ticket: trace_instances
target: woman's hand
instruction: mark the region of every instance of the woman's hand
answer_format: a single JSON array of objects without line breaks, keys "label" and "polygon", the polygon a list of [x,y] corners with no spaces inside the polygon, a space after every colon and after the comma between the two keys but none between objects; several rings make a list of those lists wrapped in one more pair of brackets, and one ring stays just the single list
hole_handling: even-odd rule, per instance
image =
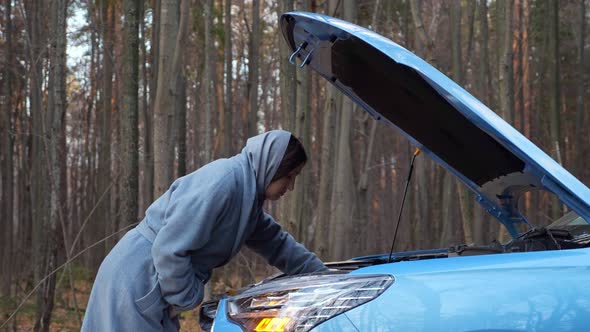
[{"label": "woman's hand", "polygon": [[169,306],[168,311],[169,316],[172,320],[173,319],[178,315],[178,311],[177,313],[173,306]]}]

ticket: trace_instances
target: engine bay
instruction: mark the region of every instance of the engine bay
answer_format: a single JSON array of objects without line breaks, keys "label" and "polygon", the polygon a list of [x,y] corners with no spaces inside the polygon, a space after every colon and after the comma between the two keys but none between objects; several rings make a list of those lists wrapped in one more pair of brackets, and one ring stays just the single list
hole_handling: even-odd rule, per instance
[{"label": "engine bay", "polygon": [[449,256],[465,256],[500,253],[527,252],[537,251],[558,250],[585,248],[590,246],[590,225],[577,225],[560,228],[551,228],[547,227],[539,228],[534,228],[524,233],[519,237],[504,244],[494,241],[488,245],[467,245],[463,244],[449,247]]}]

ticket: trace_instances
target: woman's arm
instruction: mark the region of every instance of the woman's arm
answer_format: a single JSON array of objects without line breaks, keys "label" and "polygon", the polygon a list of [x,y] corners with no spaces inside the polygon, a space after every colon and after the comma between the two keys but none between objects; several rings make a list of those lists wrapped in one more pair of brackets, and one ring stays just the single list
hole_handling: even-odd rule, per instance
[{"label": "woman's arm", "polygon": [[308,250],[294,239],[291,235],[281,229],[281,226],[267,213],[263,212],[261,217],[258,221],[255,229],[246,243],[252,249],[266,259],[268,263],[276,267],[285,273],[290,275],[328,270],[319,258],[313,253]]}]

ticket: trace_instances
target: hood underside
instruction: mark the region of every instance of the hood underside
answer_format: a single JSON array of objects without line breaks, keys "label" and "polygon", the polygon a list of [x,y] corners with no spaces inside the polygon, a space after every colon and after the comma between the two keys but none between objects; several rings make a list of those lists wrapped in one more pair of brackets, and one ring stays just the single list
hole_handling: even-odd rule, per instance
[{"label": "hood underside", "polygon": [[294,53],[291,59],[298,58],[301,67],[307,66],[324,77],[376,119],[396,127],[418,147],[457,176],[478,195],[477,200],[489,212],[506,225],[513,238],[519,234],[513,224],[524,221],[518,210],[518,198],[522,192],[538,189],[545,189],[553,192],[567,205],[587,220],[590,215],[590,190],[501,118],[447,77],[424,61],[395,43],[371,31],[347,22],[315,13],[293,12],[282,15],[281,26],[284,36]]}]

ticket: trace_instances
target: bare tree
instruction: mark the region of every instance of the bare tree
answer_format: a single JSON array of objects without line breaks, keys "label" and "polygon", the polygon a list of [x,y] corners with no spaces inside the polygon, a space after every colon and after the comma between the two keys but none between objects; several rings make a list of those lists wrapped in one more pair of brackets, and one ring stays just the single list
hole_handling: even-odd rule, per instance
[{"label": "bare tree", "polygon": [[212,131],[212,119],[213,109],[212,92],[213,94],[212,86],[214,65],[212,61],[213,35],[212,37],[213,14],[213,0],[206,0],[204,15],[205,25],[205,29],[204,70],[205,74],[203,82],[204,89],[203,94],[205,99],[204,122],[204,151],[203,160],[205,163],[210,161],[212,154],[212,145],[211,141]]},{"label": "bare tree", "polygon": [[[583,135],[585,106],[585,87],[586,83],[585,66],[585,52],[586,30],[586,0],[579,0],[578,44],[577,83],[576,111],[575,124],[575,131],[574,135],[575,139],[575,148],[584,150]],[[574,174],[578,175],[582,174],[583,163],[585,159],[585,154],[583,153],[578,154],[575,161]]]},{"label": "bare tree", "polygon": [[[281,61],[280,66],[281,98],[281,109],[283,116],[285,128],[293,128],[294,126],[296,110],[296,68],[289,63],[288,59],[291,53],[292,53],[285,41],[281,38],[279,42],[279,48]],[[279,0],[279,14],[291,11],[294,9],[293,5],[293,1],[287,0]]]},{"label": "bare tree", "polygon": [[224,50],[225,73],[224,96],[225,97],[224,106],[223,130],[222,133],[224,136],[223,143],[224,141],[223,154],[228,157],[233,151],[233,127],[232,123],[233,97],[233,61],[232,38],[232,0],[225,0],[225,6],[224,4],[225,13],[224,17],[225,21]]},{"label": "bare tree", "polygon": [[412,16],[416,31],[421,40],[426,46],[426,61],[430,63],[434,63],[434,57],[433,53],[434,47],[434,42],[427,32],[423,22],[422,17],[420,12],[421,8],[421,0],[417,0],[413,1],[409,1],[411,8]]},{"label": "bare tree", "polygon": [[185,61],[184,60],[188,33],[191,28],[190,11],[190,4],[188,0],[183,0],[180,7],[180,17],[179,30],[177,36],[172,65],[173,73],[171,84],[173,84],[173,95],[175,103],[175,123],[171,135],[176,138],[178,157],[178,176],[182,176],[186,174],[186,123],[187,119],[186,106],[186,80],[183,69]]},{"label": "bare tree", "polygon": [[[377,121],[365,114],[362,123],[363,137],[367,137],[363,143],[364,147],[360,151],[366,151],[364,158],[361,162],[359,175],[358,186],[357,184],[358,196],[359,216],[355,223],[356,228],[354,231],[358,236],[355,238],[365,238],[365,228],[364,225],[369,225],[369,212],[371,208],[369,197],[369,174],[372,161],[375,142],[375,137],[377,129]],[[374,31],[378,31],[377,19],[380,8],[380,1],[376,0],[371,17],[371,27]]]},{"label": "bare tree", "polygon": [[[42,14],[47,12],[46,7],[48,3],[39,1],[25,2],[27,17],[28,39],[30,41],[28,59],[31,72],[29,81],[30,89],[30,103],[32,127],[31,138],[31,176],[32,230],[34,281],[39,282],[46,274],[48,269],[46,255],[48,253],[46,240],[48,237],[44,236],[48,222],[47,211],[48,207],[46,196],[48,191],[47,172],[48,159],[45,147],[45,129],[42,90],[43,82],[42,66],[45,55],[44,45],[46,41],[46,32],[43,28],[47,18]],[[44,307],[45,300],[44,291],[52,288],[48,285],[39,289],[37,293],[37,301],[38,305],[37,320],[39,326],[47,320],[44,316],[48,309]]]},{"label": "bare tree", "polygon": [[[44,272],[46,276],[58,266],[58,243],[60,222],[64,200],[62,186],[64,182],[62,178],[62,170],[65,151],[61,151],[61,142],[65,134],[64,122],[66,106],[66,84],[65,80],[66,70],[66,0],[56,0],[51,3],[50,16],[50,33],[52,37],[49,52],[49,85],[47,111],[49,122],[48,134],[49,140],[47,148],[49,160],[50,189],[48,194],[49,202],[49,215],[45,239],[45,246],[47,250],[44,254],[45,259]],[[37,320],[35,324],[35,331],[49,331],[50,322],[54,303],[55,285],[55,275],[44,283],[39,292],[37,312]]]},{"label": "bare tree", "polygon": [[[560,119],[561,99],[560,66],[559,51],[559,8],[557,0],[547,0],[548,18],[547,16],[548,34],[548,46],[549,62],[547,65],[547,72],[549,107],[549,130],[551,142],[551,147],[553,157],[561,164],[562,163],[561,144],[561,123]],[[557,197],[553,196],[551,203],[551,216],[555,219],[561,214],[560,207]]]},{"label": "bare tree", "polygon": [[467,27],[468,31],[467,36],[467,45],[465,57],[466,59],[466,65],[463,67],[461,76],[465,82],[473,82],[472,73],[468,79],[468,72],[472,72],[475,47],[475,16],[477,4],[477,1],[468,1],[466,6],[467,16]]},{"label": "bare tree", "polygon": [[497,12],[499,17],[497,21],[497,27],[499,38],[500,61],[498,74],[500,91],[499,95],[500,103],[500,113],[507,122],[514,124],[514,91],[513,58],[512,42],[513,32],[513,0],[497,1]]},{"label": "bare tree", "polygon": [[[321,111],[322,115],[321,142],[319,162],[320,160],[319,180],[316,222],[314,238],[315,252],[323,259],[328,259],[331,246],[330,237],[330,220],[331,204],[332,182],[334,159],[334,153],[335,147],[334,143],[335,137],[335,114],[337,106],[338,91],[334,86],[328,85],[326,89],[325,104]],[[329,1],[327,9],[329,13],[334,13],[337,3],[333,1]]]},{"label": "bare tree", "polygon": [[121,198],[121,219],[126,223],[134,223],[138,217],[138,195],[139,191],[138,182],[138,121],[139,57],[139,19],[140,0],[123,0],[124,23],[123,62],[123,92],[120,116],[121,136],[121,152],[120,156],[121,174],[120,194]]},{"label": "bare tree", "polygon": [[[336,142],[336,153],[334,169],[332,200],[332,211],[330,220],[332,249],[332,258],[339,259],[343,259],[351,252],[351,248],[347,245],[352,232],[352,228],[353,216],[355,212],[355,191],[349,188],[355,188],[354,180],[351,143],[353,103],[350,98],[340,96],[343,98],[340,116],[338,134]],[[356,1],[352,0],[344,1],[343,8],[343,16],[346,21],[354,21],[356,18]]]},{"label": "bare tree", "polygon": [[462,67],[462,57],[461,34],[461,0],[451,0],[450,3],[450,28],[451,32],[450,36],[451,46],[451,68],[452,76],[453,80],[459,84],[459,85],[463,84]]},{"label": "bare tree", "polygon": [[[459,0],[455,0],[451,2],[450,14],[451,30],[452,76],[453,78],[458,84],[462,85],[464,81],[462,61],[462,52],[461,43],[462,39],[461,34],[461,3]],[[459,205],[461,212],[461,218],[465,244],[466,243],[472,243],[473,239],[472,232],[472,213],[473,205],[471,197],[468,193],[466,188],[459,184],[456,187],[459,200]]]},{"label": "bare tree", "polygon": [[479,65],[480,69],[478,73],[478,88],[481,98],[485,104],[490,105],[492,101],[490,97],[491,91],[490,85],[491,83],[491,74],[488,47],[489,36],[488,29],[488,19],[487,2],[484,0],[480,0],[478,6],[479,34]]},{"label": "bare tree", "polygon": [[523,58],[524,50],[526,46],[524,42],[524,30],[523,26],[524,12],[524,7],[523,0],[516,0],[514,4],[515,8],[514,13],[514,24],[513,39],[515,40],[514,44],[516,44],[514,58],[514,88],[515,92],[514,117],[514,126],[522,132],[524,133],[524,80],[524,70],[523,68],[526,60]]},{"label": "bare tree", "polygon": [[1,210],[0,215],[1,221],[0,231],[4,239],[2,249],[3,253],[0,263],[0,269],[2,276],[2,287],[0,287],[0,294],[7,296],[11,295],[13,245],[13,205],[14,195],[13,190],[14,186],[13,179],[13,136],[12,113],[12,67],[13,63],[12,40],[12,19],[11,14],[12,4],[11,0],[5,1],[5,16],[4,20],[5,28],[5,43],[3,77],[3,85],[0,97],[0,130],[1,134],[0,141],[1,176],[0,185]]},{"label": "bare tree", "polygon": [[[154,186],[154,133],[154,128],[156,97],[158,84],[159,60],[160,41],[159,36],[160,30],[161,4],[161,0],[152,0],[153,20],[150,39],[151,49],[150,47],[151,64],[149,82],[149,106],[146,105],[148,100],[146,96],[148,88],[146,82],[148,78],[146,65],[147,59],[143,60],[144,72],[144,105],[143,109],[144,137],[144,160],[143,175],[144,183],[142,188],[143,198],[142,205],[144,210],[153,200],[155,191]],[[141,25],[143,41],[142,46],[144,57],[148,57],[146,49],[146,40],[144,23],[142,19]]]},{"label": "bare tree", "polygon": [[252,0],[252,27],[250,37],[250,42],[248,50],[248,81],[247,85],[249,108],[248,106],[247,136],[250,137],[257,134],[257,126],[258,118],[257,114],[259,110],[258,99],[260,51],[261,32],[260,25],[260,0]]},{"label": "bare tree", "polygon": [[162,0],[161,5],[161,16],[159,24],[159,45],[157,85],[156,96],[154,108],[154,196],[157,197],[164,193],[172,182],[173,178],[173,162],[174,140],[169,140],[172,136],[172,127],[174,123],[174,107],[176,104],[173,99],[172,90],[175,86],[176,78],[173,71],[173,60],[175,49],[175,42],[177,38],[178,31],[179,11],[179,0]]},{"label": "bare tree", "polygon": [[[310,104],[311,73],[308,69],[296,70],[296,96],[295,121],[290,129],[297,138],[301,141],[303,145],[309,149],[311,146],[310,127],[310,113],[311,109]],[[289,209],[287,220],[288,227],[293,234],[295,234],[298,240],[304,242],[306,239],[306,231],[309,225],[309,218],[304,213],[310,209],[306,209],[304,197],[308,187],[310,178],[313,160],[309,160],[307,165],[299,177],[298,183],[293,192],[290,196],[288,205]],[[311,6],[310,1],[303,1],[301,9],[309,11]]]}]

